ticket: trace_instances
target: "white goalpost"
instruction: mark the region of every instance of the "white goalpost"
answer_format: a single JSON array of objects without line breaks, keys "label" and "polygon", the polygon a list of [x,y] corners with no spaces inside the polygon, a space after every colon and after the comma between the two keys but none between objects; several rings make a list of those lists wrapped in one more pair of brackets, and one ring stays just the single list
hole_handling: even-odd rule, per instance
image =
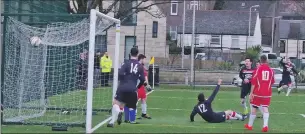
[{"label": "white goalpost", "polygon": [[[106,18],[110,20],[112,20],[116,23],[115,28],[116,32],[115,43],[114,68],[113,83],[113,90],[112,97],[113,99],[116,92],[118,84],[118,78],[119,58],[120,36],[120,20],[113,18],[112,18],[97,11],[93,9],[90,12],[90,33],[89,38],[90,36],[89,43],[89,61],[93,61],[94,59],[94,52],[96,28],[96,23],[97,17]],[[93,66],[93,62],[89,62],[88,67],[88,83],[87,102],[87,113],[92,113],[93,105],[93,72],[94,74]],[[111,120],[111,116],[94,127],[92,129],[92,114],[87,114],[86,119],[86,133],[91,133],[106,123]]]},{"label": "white goalpost", "polygon": [[[95,9],[91,9],[90,16],[79,18],[78,21],[49,23],[48,25],[34,26],[28,25],[10,17],[6,17],[5,22],[5,30],[3,38],[4,42],[3,67],[3,81],[1,89],[1,93],[3,110],[3,124],[36,125],[43,125],[52,126],[52,130],[67,129],[67,127],[85,127],[86,133],[92,133],[110,120],[111,115],[112,102],[118,86],[118,80],[120,36],[120,20],[114,18],[101,13]],[[115,40],[110,40],[111,44],[115,44],[114,50],[109,51],[114,52],[113,59],[113,72],[112,87],[102,86],[94,86],[94,81],[102,81],[94,76],[101,71],[96,72],[95,63],[96,45],[97,36],[105,36],[106,30],[112,35]]]}]

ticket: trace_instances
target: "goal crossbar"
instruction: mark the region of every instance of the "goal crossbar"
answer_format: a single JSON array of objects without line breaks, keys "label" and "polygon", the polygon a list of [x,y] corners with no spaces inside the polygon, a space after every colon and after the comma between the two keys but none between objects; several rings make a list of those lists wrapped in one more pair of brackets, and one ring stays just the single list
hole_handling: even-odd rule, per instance
[{"label": "goal crossbar", "polygon": [[86,129],[86,134],[91,133],[112,119],[110,117],[97,125],[93,128],[92,127],[92,114],[88,114],[94,112],[92,111],[93,107],[93,88],[94,62],[95,39],[96,31],[96,23],[97,17],[99,17],[107,19],[112,21],[116,24],[115,33],[116,38],[115,43],[114,67],[113,80],[113,92],[112,97],[113,99],[116,92],[118,84],[118,74],[119,62],[120,32],[120,20],[111,17],[99,12],[95,9],[91,9],[90,14],[90,26],[89,43],[88,70],[88,74],[87,95],[87,100]]}]

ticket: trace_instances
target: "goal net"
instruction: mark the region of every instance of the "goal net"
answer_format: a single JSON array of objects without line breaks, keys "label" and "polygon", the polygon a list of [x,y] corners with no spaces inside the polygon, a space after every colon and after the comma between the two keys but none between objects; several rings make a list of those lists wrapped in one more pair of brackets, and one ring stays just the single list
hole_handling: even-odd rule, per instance
[{"label": "goal net", "polygon": [[[97,125],[101,126],[105,121],[109,120],[113,94],[117,88],[118,57],[120,21],[100,13],[95,10],[91,10],[90,19],[86,18],[80,21],[71,23],[63,22],[58,22],[49,24],[43,28],[33,27],[20,22],[12,18],[7,18],[4,41],[4,71],[2,91],[3,107],[3,123],[12,124],[16,123],[27,124],[62,126],[84,126],[87,122],[86,129],[87,132],[93,131],[92,126]],[[115,53],[113,57],[113,85],[109,82],[112,87],[106,87],[98,86],[93,89],[93,81],[101,81],[93,75],[100,75],[100,70],[94,71],[95,36],[104,34],[104,31],[115,24],[116,26],[116,31],[111,27],[108,31],[113,29],[113,33],[116,33],[116,42]],[[91,118],[96,115],[95,120]]]}]

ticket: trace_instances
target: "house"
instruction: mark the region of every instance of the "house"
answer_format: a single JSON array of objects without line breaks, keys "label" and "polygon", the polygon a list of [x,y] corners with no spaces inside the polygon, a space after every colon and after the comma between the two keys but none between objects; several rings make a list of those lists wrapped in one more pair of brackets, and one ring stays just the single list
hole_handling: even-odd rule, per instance
[{"label": "house", "polygon": [[280,39],[279,43],[280,51],[280,56],[291,57],[289,58],[296,59],[305,59],[305,20],[281,20],[279,24],[280,28]]},{"label": "house", "polygon": [[[180,25],[182,25],[183,21],[184,2],[184,1],[180,0],[171,0],[171,2],[166,4],[160,5],[158,5],[162,11],[166,16],[167,20],[167,26],[166,24],[167,30],[167,32],[170,33],[172,40],[177,40],[177,32]],[[213,0],[208,1],[196,0],[195,1],[191,0],[185,0],[185,9],[187,11],[192,11],[194,7],[196,11],[212,10],[214,7],[215,1]]]},{"label": "house", "polygon": [[[195,32],[195,41],[196,47],[205,48],[211,48],[217,50],[223,50],[224,53],[228,50],[239,50],[234,52],[240,53],[241,51],[245,51],[246,46],[251,47],[251,46],[260,45],[261,39],[262,37],[261,32],[260,21],[258,12],[252,12],[251,19],[251,27],[250,36],[248,36],[249,22],[249,12],[245,11],[236,11],[214,10],[209,10],[205,11],[196,11]],[[192,21],[193,21],[192,17],[193,15],[192,11],[186,11],[186,17],[187,15],[186,22],[184,39],[184,46],[191,46],[192,36]],[[179,28],[178,33],[178,45],[182,38],[182,28]]]},{"label": "house", "polygon": [[[231,0],[233,1],[226,1],[224,2],[222,10],[242,11],[250,11],[250,7],[257,5],[259,5],[260,6],[256,8],[252,8],[252,11],[259,11],[261,21],[261,25],[262,39],[260,44],[262,44],[262,46],[269,47],[270,47],[271,50],[272,38],[272,15],[277,16],[273,13],[276,13],[277,8],[275,1],[271,1],[265,0],[266,1],[254,0],[245,0],[235,1]],[[277,23],[275,22],[274,24],[276,28],[277,27]],[[274,38],[275,41],[278,39]],[[275,34],[277,33],[276,31]]]},{"label": "house", "polygon": [[[149,58],[153,56],[162,57],[166,57],[168,54],[168,49],[166,49],[166,17],[156,18],[144,11],[138,13],[133,15],[127,19],[121,22],[120,43],[120,62],[124,62],[122,61],[129,58],[129,53],[131,48],[135,46],[139,49],[140,53],[143,53]],[[113,28],[108,30],[107,37],[107,49],[113,58],[114,57],[115,43],[115,29]],[[120,7],[122,7],[130,9],[136,5],[138,1],[133,1],[131,2],[121,2]],[[156,12],[161,12],[157,5],[152,5],[149,11],[153,13]],[[155,1],[148,1],[141,4],[140,6],[146,6],[151,4]]]}]

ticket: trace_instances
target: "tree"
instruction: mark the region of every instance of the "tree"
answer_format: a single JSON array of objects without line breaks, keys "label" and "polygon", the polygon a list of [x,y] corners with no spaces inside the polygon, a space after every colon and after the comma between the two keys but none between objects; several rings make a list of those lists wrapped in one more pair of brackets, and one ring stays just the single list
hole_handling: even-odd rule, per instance
[{"label": "tree", "polygon": [[175,40],[171,40],[171,36],[168,32],[166,39],[166,42],[169,48],[169,52],[170,56],[169,57],[169,61],[168,61],[170,65],[171,67],[175,61],[181,56],[182,48],[177,46],[177,41]]},{"label": "tree", "polygon": [[253,46],[249,48],[248,48],[245,54],[246,57],[249,58],[250,58],[257,61],[258,59],[259,61],[259,57],[262,50],[262,47],[259,45],[255,45],[257,46]]},{"label": "tree", "polygon": [[216,0],[214,7],[214,10],[222,10],[225,2],[224,0]]},{"label": "tree", "polygon": [[[121,20],[121,21],[124,20],[134,14],[141,12],[146,12],[152,16],[158,18],[160,18],[165,17],[161,11],[151,11],[152,7],[156,5],[162,5],[160,4],[170,3],[170,1],[163,1],[143,0],[139,1],[135,0],[71,0],[73,4],[72,4],[74,7],[78,7],[77,13],[80,14],[90,13],[90,9],[96,9],[98,6],[99,11],[104,14],[113,13],[114,13],[114,17]],[[136,4],[132,4],[130,3],[135,3]],[[132,6],[127,6],[127,5],[131,5]],[[106,5],[108,6],[103,6]],[[70,8],[71,10],[71,5]]]}]

